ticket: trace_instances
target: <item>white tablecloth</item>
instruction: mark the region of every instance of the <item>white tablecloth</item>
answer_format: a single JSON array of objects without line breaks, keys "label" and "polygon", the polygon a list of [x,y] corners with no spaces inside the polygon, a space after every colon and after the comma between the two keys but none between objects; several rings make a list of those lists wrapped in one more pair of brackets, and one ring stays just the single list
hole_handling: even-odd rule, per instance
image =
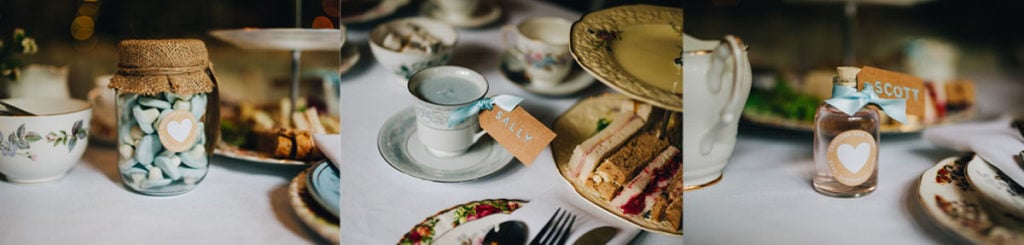
[{"label": "white tablecloth", "polygon": [[304,167],[261,164],[218,157],[212,157],[208,175],[195,189],[182,195],[169,197],[155,197],[138,194],[124,187],[117,172],[117,152],[112,147],[91,144],[81,161],[61,180],[48,183],[23,185],[0,181],[0,244],[306,244],[327,242],[318,237],[296,216],[289,203],[288,184],[293,179]]},{"label": "white tablecloth", "polygon": [[[455,205],[478,200],[497,198],[529,199],[552,186],[571,188],[560,176],[555,168],[550,149],[544,150],[531,167],[524,167],[519,163],[485,179],[466,183],[436,183],[415,178],[396,171],[378,154],[377,143],[378,131],[388,118],[413,104],[414,100],[405,87],[398,84],[393,75],[374,60],[367,46],[367,30],[349,29],[347,45],[360,45],[363,59],[357,67],[342,76],[341,89],[343,161],[341,165],[342,205],[342,244],[388,244],[398,242],[405,233],[429,216]],[[489,95],[500,94],[513,94],[526,98],[522,106],[541,121],[549,125],[580,98],[610,91],[599,82],[575,96],[562,98],[539,97],[517,87],[501,75],[498,69],[498,58],[501,51],[500,26],[534,16],[558,16],[574,21],[582,15],[546,3],[534,1],[501,1],[505,17],[497,23],[482,29],[458,29],[459,37],[451,64],[470,68],[484,74],[490,85]],[[681,238],[642,232],[634,242],[645,244],[680,244]],[[588,203],[580,207],[592,207]],[[583,198],[574,198],[582,202]],[[596,214],[602,211],[592,210]]]},{"label": "white tablecloth", "polygon": [[[895,135],[882,135],[880,139],[878,189],[866,197],[856,198],[836,198],[825,196],[814,191],[811,182],[814,172],[812,144],[812,134],[761,127],[741,127],[737,146],[720,182],[707,188],[685,192],[684,229],[687,243],[698,244],[921,244],[954,243],[957,238],[941,229],[925,214],[917,198],[917,185],[923,172],[945,158],[962,154],[940,149],[921,139],[919,134]],[[976,81],[981,115],[988,116],[1004,113],[1020,112],[1022,83],[1004,78],[967,75]]]}]

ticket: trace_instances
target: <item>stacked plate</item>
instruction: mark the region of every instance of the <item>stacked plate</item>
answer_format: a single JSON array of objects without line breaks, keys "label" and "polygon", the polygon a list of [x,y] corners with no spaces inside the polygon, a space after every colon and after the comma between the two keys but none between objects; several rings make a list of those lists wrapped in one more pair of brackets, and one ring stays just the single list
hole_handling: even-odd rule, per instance
[{"label": "stacked plate", "polygon": [[1001,172],[979,157],[972,154],[958,158],[947,158],[925,172],[920,181],[918,197],[927,215],[934,219],[938,225],[955,233],[971,243],[986,244],[1024,244],[1024,188],[1012,181]]},{"label": "stacked plate", "polygon": [[340,239],[339,219],[340,187],[339,170],[330,162],[325,160],[295,177],[289,187],[290,204],[300,219],[320,236],[335,244],[339,243]]}]

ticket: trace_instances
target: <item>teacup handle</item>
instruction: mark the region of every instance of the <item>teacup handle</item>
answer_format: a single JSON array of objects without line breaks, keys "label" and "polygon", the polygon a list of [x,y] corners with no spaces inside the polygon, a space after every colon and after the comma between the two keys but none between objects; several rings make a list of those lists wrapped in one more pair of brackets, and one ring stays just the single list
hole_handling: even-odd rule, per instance
[{"label": "teacup handle", "polygon": [[[723,62],[716,62],[715,59],[721,55],[726,55],[721,51],[729,51],[728,55],[732,57],[733,64],[732,77],[732,90],[728,100],[719,113],[719,121],[701,138],[700,148],[702,156],[710,154],[714,147],[715,140],[724,127],[738,120],[739,116],[736,108],[745,102],[739,99],[743,97],[742,93],[748,93],[751,85],[751,78],[748,77],[750,68],[743,51],[746,47],[739,38],[732,35],[728,35],[724,37],[724,44],[719,46],[713,54],[708,80],[710,87],[714,90],[720,89],[725,82],[722,75],[726,72]],[[711,79],[718,75],[717,79]],[[721,50],[724,48],[728,48],[728,50]]]},{"label": "teacup handle", "polygon": [[517,43],[516,36],[519,35],[518,27],[514,25],[506,25],[502,27],[502,40],[503,46],[513,57],[519,61],[524,64],[526,63],[524,52],[518,49],[515,45]]},{"label": "teacup handle", "polygon": [[479,143],[478,142],[483,136],[487,134],[487,131],[481,129],[480,132],[476,133],[473,137],[473,141],[472,139],[473,144]]}]

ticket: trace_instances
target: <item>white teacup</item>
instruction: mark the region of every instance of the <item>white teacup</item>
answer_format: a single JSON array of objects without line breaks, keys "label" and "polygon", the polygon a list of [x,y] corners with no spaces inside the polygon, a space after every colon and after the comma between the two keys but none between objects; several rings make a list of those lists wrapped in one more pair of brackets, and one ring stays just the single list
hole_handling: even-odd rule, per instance
[{"label": "white teacup", "polygon": [[411,77],[408,84],[408,90],[417,99],[415,106],[418,139],[422,142],[429,152],[439,157],[450,157],[462,155],[486,133],[479,127],[478,114],[468,117],[461,123],[448,127],[450,115],[457,109],[476,102],[484,97],[488,90],[488,83],[483,75],[470,69],[456,66],[438,66],[420,70]]},{"label": "white teacup", "polygon": [[685,90],[684,105],[691,105],[686,107],[684,114],[684,163],[684,185],[689,188],[705,186],[719,179],[731,155],[735,145],[739,119],[751,88],[751,70],[745,46],[739,38],[728,34],[720,41],[703,41],[684,35],[683,52],[683,74]]},{"label": "white teacup", "polygon": [[476,10],[479,5],[480,0],[431,0],[432,3],[444,14],[454,19],[469,19]]},{"label": "white teacup", "polygon": [[517,25],[506,25],[502,30],[506,49],[525,66],[525,72],[531,82],[539,87],[551,87],[560,84],[574,65],[574,61],[570,54],[569,41],[569,34],[572,23],[565,19],[554,17],[535,17],[524,20]]}]

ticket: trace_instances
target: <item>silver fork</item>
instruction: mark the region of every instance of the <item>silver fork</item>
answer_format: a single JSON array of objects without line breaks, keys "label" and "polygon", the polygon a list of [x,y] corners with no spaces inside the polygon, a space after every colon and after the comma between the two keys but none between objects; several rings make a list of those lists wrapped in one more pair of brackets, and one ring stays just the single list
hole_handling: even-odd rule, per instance
[{"label": "silver fork", "polygon": [[530,243],[530,245],[560,245],[565,244],[569,235],[571,229],[577,217],[573,214],[558,208],[555,213],[544,226],[535,238]]}]

